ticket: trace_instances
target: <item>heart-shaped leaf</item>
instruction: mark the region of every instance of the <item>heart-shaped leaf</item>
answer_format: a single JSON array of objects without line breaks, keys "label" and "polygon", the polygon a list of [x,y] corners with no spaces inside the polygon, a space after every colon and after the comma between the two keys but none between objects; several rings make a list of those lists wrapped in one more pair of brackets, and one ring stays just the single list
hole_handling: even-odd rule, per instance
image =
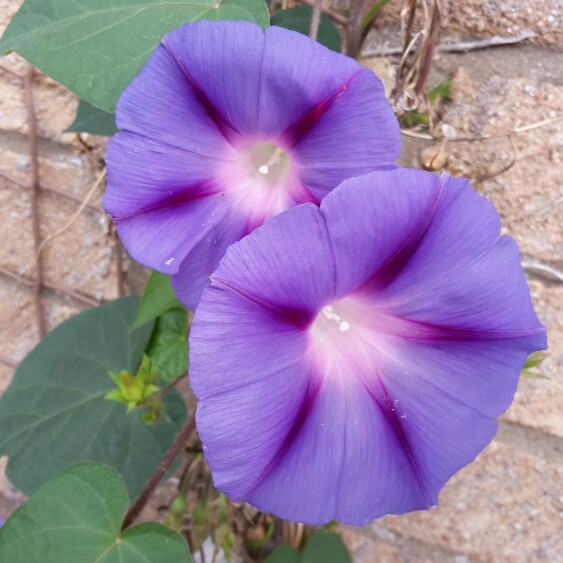
[{"label": "heart-shaped leaf", "polygon": [[80,99],[75,118],[72,124],[67,128],[65,132],[83,132],[103,136],[111,136],[117,132],[117,128],[115,124],[115,115],[94,106]]},{"label": "heart-shaped leaf", "polygon": [[266,563],[302,563],[301,555],[297,550],[292,547],[288,546],[282,546],[277,548],[270,554],[266,560]]},{"label": "heart-shaped leaf", "polygon": [[[305,35],[309,35],[312,16],[312,8],[309,6],[297,6],[284,10],[279,11],[271,18],[271,25],[287,28],[301,33]],[[324,12],[321,17],[317,35],[317,41],[332,50],[340,53],[342,49],[342,41],[339,33],[333,22]]]},{"label": "heart-shaped leaf", "polygon": [[187,311],[183,308],[175,308],[166,312],[157,318],[151,339],[146,353],[152,359],[158,381],[170,382],[188,371],[188,346]]},{"label": "heart-shaped leaf", "polygon": [[203,19],[244,20],[255,22],[266,28],[269,21],[267,8],[263,0],[105,0],[26,0],[7,28],[0,42],[0,52],[14,50],[44,72],[77,94],[82,99],[109,112],[113,112],[119,95],[140,70],[152,51],[167,32],[187,22]]},{"label": "heart-shaped leaf", "polygon": [[164,398],[165,412],[158,421],[148,427],[142,419],[142,412],[136,410],[127,415],[125,405],[103,399],[115,386],[108,372],[119,373],[123,370],[135,373],[152,332],[153,322],[148,323],[137,329],[133,328],[139,300],[135,297],[127,297],[84,312],[65,321],[45,337],[20,364],[9,387],[0,399],[0,455],[9,455],[7,475],[17,488],[29,494],[65,467],[81,461],[95,461],[105,463],[117,469],[124,478],[131,498],[137,496],[179,432],[186,418],[185,405],[177,392],[172,391]]},{"label": "heart-shaped leaf", "polygon": [[268,556],[266,563],[352,563],[352,561],[345,544],[340,536],[335,533],[322,530],[316,530],[308,540],[301,554],[294,548],[287,546],[283,546],[276,549]]},{"label": "heart-shaped leaf", "polygon": [[181,308],[182,304],[177,299],[170,282],[170,276],[162,274],[156,271],[152,271],[144,289],[134,326],[138,327],[146,323],[155,319],[167,311],[173,308]]},{"label": "heart-shaped leaf", "polygon": [[321,530],[317,530],[308,540],[303,550],[302,557],[302,563],[353,563],[345,545],[342,539],[337,533]]},{"label": "heart-shaped leaf", "polygon": [[160,524],[151,522],[138,525],[121,532],[121,525],[128,506],[128,497],[124,483],[119,474],[108,466],[92,463],[84,463],[67,468],[38,489],[27,502],[17,509],[0,530],[0,559],[7,562],[76,563],[188,563],[192,560],[186,544],[180,535]]}]

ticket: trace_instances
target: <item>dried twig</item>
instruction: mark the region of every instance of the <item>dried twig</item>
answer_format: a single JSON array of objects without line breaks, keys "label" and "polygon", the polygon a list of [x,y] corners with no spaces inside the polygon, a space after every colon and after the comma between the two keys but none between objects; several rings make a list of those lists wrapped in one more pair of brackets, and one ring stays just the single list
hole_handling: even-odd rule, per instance
[{"label": "dried twig", "polygon": [[563,203],[563,195],[559,197],[554,201],[543,208],[542,208],[538,214],[538,216],[543,216],[549,213],[555,208],[562,203]]},{"label": "dried twig", "polygon": [[347,27],[346,40],[346,54],[353,58],[357,58],[361,49],[362,31],[362,25],[365,0],[355,0],[352,5],[352,13]]},{"label": "dried twig", "polygon": [[123,254],[124,251],[123,246],[119,238],[115,232],[114,250],[116,258],[116,267],[117,289],[117,293],[120,298],[125,295],[124,265]]},{"label": "dried twig", "polygon": [[[349,22],[348,18],[337,12],[328,8],[321,7],[321,11],[324,13],[334,21],[340,25],[347,26]],[[308,5],[309,6],[314,7],[315,3],[315,0],[297,0],[302,4]]]},{"label": "dried twig", "polygon": [[[518,35],[510,36],[493,36],[488,38],[477,40],[454,43],[450,43],[446,40],[438,45],[435,50],[439,53],[459,53],[499,46],[505,46],[518,43],[536,37],[537,34],[530,32],[525,32]],[[362,53],[362,57],[366,58],[390,56],[395,56],[403,54],[403,47],[395,46],[397,47],[383,47],[367,50]]]},{"label": "dried twig", "polygon": [[18,78],[23,80],[25,75],[16,70],[10,67],[6,66],[2,63],[0,61],[0,70],[4,71]]},{"label": "dried twig", "polygon": [[2,363],[12,368],[17,368],[18,364],[17,362],[5,356],[0,356],[0,363]]},{"label": "dried twig", "polygon": [[41,245],[40,222],[38,205],[39,185],[39,172],[37,128],[32,89],[33,85],[34,68],[29,64],[23,80],[24,84],[24,97],[27,114],[29,149],[29,153],[32,172],[31,175],[30,194],[32,229],[35,253],[39,256],[36,265],[36,282],[34,286],[34,298],[38,331],[39,337],[42,338],[45,334],[45,323],[43,313],[41,297],[44,279],[43,266],[42,262],[38,253]]},{"label": "dried twig", "polygon": [[500,36],[496,35],[488,38],[478,40],[455,43],[441,43],[437,49],[438,52],[445,52],[454,53],[465,52],[499,46],[505,46],[518,43],[537,37],[536,33],[529,31],[527,31],[520,34],[512,36]]},{"label": "dried twig", "polygon": [[[83,199],[54,187],[41,183],[40,184],[41,190],[52,193],[79,204],[82,203]],[[30,189],[30,185],[14,176],[4,171],[0,170],[0,177],[25,189]],[[88,209],[102,214],[104,213],[100,206],[89,202],[87,204]]]},{"label": "dried twig", "polygon": [[[522,260],[521,264],[524,270],[527,270],[538,274],[553,281],[554,279],[558,281],[563,283],[563,272],[545,263],[538,260]],[[547,276],[544,274],[548,274]]]},{"label": "dried twig", "polygon": [[129,509],[126,514],[122,526],[122,531],[132,525],[138,517],[162,479],[166,474],[178,456],[185,446],[189,438],[195,429],[195,412],[185,424],[151,477],[138,498]]},{"label": "dried twig", "polygon": [[500,169],[493,172],[488,172],[484,174],[478,176],[473,179],[477,182],[482,182],[486,180],[492,179],[503,174],[512,168],[516,164],[517,160],[517,149],[514,141],[511,136],[507,138],[511,144],[512,149],[513,153],[512,158],[510,163],[504,166]]},{"label": "dried twig", "polygon": [[[470,142],[485,141],[498,138],[509,137],[515,134],[520,134],[549,125],[563,118],[563,114],[555,117],[542,120],[528,125],[516,127],[511,130],[486,136],[470,137],[460,137],[446,140],[449,142]],[[444,139],[429,134],[406,129],[402,129],[401,132],[404,136],[431,141],[440,141]]]},{"label": "dried twig", "polygon": [[104,169],[99,175],[77,210],[66,225],[64,226],[58,231],[51,235],[40,243],[38,250],[37,248],[35,266],[37,269],[38,262],[41,254],[46,245],[47,245],[70,229],[82,213],[104,180],[106,175],[106,170]]},{"label": "dried twig", "polygon": [[322,5],[322,0],[314,0],[309,35],[310,39],[316,40],[317,38],[320,21]]},{"label": "dried twig", "polygon": [[[101,302],[87,295],[68,288],[63,287],[53,282],[46,280],[44,280],[43,284],[46,289],[52,290],[58,293],[65,294],[85,304],[93,307],[101,304]],[[22,285],[29,287],[34,287],[37,283],[32,279],[27,278],[0,266],[0,274],[10,278]]]},{"label": "dried twig", "polygon": [[188,377],[188,372],[186,372],[167,384],[159,393],[159,397],[162,398],[168,394],[177,384]]}]

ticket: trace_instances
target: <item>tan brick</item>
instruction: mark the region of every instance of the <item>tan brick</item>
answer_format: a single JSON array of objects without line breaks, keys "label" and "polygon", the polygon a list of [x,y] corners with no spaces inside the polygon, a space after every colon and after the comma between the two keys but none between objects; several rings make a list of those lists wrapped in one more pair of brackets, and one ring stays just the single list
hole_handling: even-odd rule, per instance
[{"label": "tan brick", "polygon": [[[0,129],[4,131],[14,131],[22,133],[27,129],[27,113],[23,98],[23,90],[21,80],[0,69]],[[3,60],[4,65],[11,68],[13,66]]]},{"label": "tan brick", "polygon": [[14,488],[5,475],[5,471],[8,459],[4,456],[0,458],[0,515],[5,521],[20,504],[26,500],[26,497]]},{"label": "tan brick", "polygon": [[403,562],[399,548],[374,539],[370,538],[363,534],[358,533],[349,528],[340,528],[339,531],[348,548],[354,563],[392,563]]},{"label": "tan brick", "polygon": [[421,511],[401,516],[389,516],[373,524],[415,540],[445,547],[481,561],[491,562],[502,561],[513,562],[558,561],[563,551],[563,499],[561,487],[563,480],[563,468],[561,454],[558,461],[550,462],[543,458],[517,451],[495,440],[477,460],[459,473],[447,484],[440,496],[440,506],[427,511]]},{"label": "tan brick", "polygon": [[530,285],[537,313],[541,321],[546,325],[548,333],[548,359],[540,365],[539,369],[548,379],[522,379],[519,384],[514,403],[505,414],[503,418],[510,421],[516,422],[548,432],[563,437],[563,286],[553,284],[547,285],[536,280],[530,280]]},{"label": "tan brick", "polygon": [[0,207],[2,211],[2,221],[0,221],[0,239],[2,243],[0,247],[0,266],[4,267],[21,275],[28,269],[34,258],[32,232],[32,226],[29,193],[24,189],[0,178]]},{"label": "tan brick", "polygon": [[[505,36],[516,35],[525,31],[533,32],[537,34],[533,42],[540,44],[561,46],[561,35],[560,30],[563,23],[563,5],[561,0],[544,0],[532,2],[525,0],[505,0],[501,1],[487,0],[466,0],[462,2],[454,0],[443,0],[443,13],[442,27],[444,36],[460,35],[466,37],[489,37],[495,35]],[[398,23],[403,0],[391,0],[382,13],[382,20],[386,26]],[[422,9],[418,9],[416,23],[419,27],[422,20]],[[373,5],[377,0],[371,0],[368,4]]]},{"label": "tan brick", "polygon": [[[81,291],[98,299],[115,297],[115,272],[110,277],[110,270],[114,252],[109,237],[109,218],[105,215],[86,208],[69,229],[45,246],[42,255],[46,280],[62,286]],[[27,277],[34,277],[35,254],[33,243],[29,191],[8,181],[0,179],[0,203],[3,209],[10,209],[5,221],[0,224],[0,233],[5,243],[0,249],[0,265]],[[86,157],[61,148],[59,156],[40,159],[40,181],[83,199],[95,181],[89,169]],[[79,208],[79,204],[43,190],[39,198],[39,210],[42,241],[62,230],[71,220]],[[25,182],[29,181],[30,174],[28,156],[8,149],[0,159],[0,167]],[[91,202],[98,205],[104,190],[101,185]]]},{"label": "tan brick", "polygon": [[[559,261],[563,253],[563,206],[557,204],[563,182],[563,168],[560,163],[563,152],[563,121],[554,119],[552,122],[514,136],[512,143],[504,136],[485,141],[448,143],[446,149],[450,157],[448,169],[453,175],[467,175],[472,178],[490,178],[475,182],[476,189],[495,204],[502,218],[503,230],[515,238],[523,254],[547,261]],[[563,104],[563,87],[539,81],[519,79],[506,80],[493,76],[483,84],[478,84],[463,72],[459,72],[454,81],[454,101],[445,114],[438,129],[447,126],[454,129],[457,137],[472,137],[493,136],[538,123],[557,116]],[[510,165],[508,170],[498,173]]]},{"label": "tan brick", "polygon": [[[63,286],[75,289],[99,299],[104,298],[105,280],[109,274],[113,251],[107,238],[107,218],[90,210],[84,210],[71,227],[51,241],[44,249],[42,254],[45,279]],[[55,195],[45,195],[40,201],[41,228],[43,240],[60,232],[69,222],[77,210],[77,205],[73,202],[66,201]]]},{"label": "tan brick", "polygon": [[64,321],[77,314],[89,308],[88,306],[78,302],[70,297],[48,290],[44,292],[43,301],[46,329],[49,331],[54,329]]},{"label": "tan brick", "polygon": [[[11,367],[3,363],[0,363],[0,395],[3,393],[10,383],[12,379],[14,368]],[[0,483],[1,481],[1,472],[0,474]]]},{"label": "tan brick", "polygon": [[38,340],[34,303],[31,289],[0,275],[0,317],[2,321],[0,325],[0,355],[5,356],[16,362],[20,361],[32,348]]}]

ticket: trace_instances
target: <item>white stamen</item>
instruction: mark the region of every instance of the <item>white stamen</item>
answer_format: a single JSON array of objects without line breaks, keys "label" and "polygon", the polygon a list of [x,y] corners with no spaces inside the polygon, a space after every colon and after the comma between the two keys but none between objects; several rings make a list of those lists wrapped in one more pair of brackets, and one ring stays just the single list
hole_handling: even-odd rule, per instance
[{"label": "white stamen", "polygon": [[267,164],[270,165],[278,164],[279,163],[284,152],[280,147],[276,147],[269,160]]},{"label": "white stamen", "polygon": [[340,331],[344,332],[350,330],[350,324],[346,321],[342,320],[342,319],[338,314],[334,313],[332,306],[325,306],[322,310],[323,315],[329,320],[335,321],[339,326]]},{"label": "white stamen", "polygon": [[269,166],[267,165],[261,165],[258,170],[260,174],[267,175],[269,171]]}]

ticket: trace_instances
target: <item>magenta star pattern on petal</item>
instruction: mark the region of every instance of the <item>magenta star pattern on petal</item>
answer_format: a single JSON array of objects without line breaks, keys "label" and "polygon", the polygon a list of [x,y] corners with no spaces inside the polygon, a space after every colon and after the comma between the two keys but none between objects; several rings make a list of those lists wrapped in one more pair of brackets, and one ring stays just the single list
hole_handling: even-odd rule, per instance
[{"label": "magenta star pattern on petal", "polygon": [[246,22],[201,22],[188,24],[166,35],[139,75],[120,97],[116,113],[119,130],[107,150],[108,188],[102,204],[115,220],[120,237],[130,254],[141,263],[173,277],[173,284],[181,300],[192,309],[196,306],[202,290],[227,247],[276,214],[303,202],[319,203],[326,194],[345,179],[379,169],[391,169],[400,152],[399,127],[377,77],[354,60],[331,51],[300,34],[273,26],[265,30]]},{"label": "magenta star pattern on petal", "polygon": [[411,169],[374,173],[346,181],[323,200],[320,207],[305,203],[277,216],[234,245],[227,252],[205,290],[192,326],[190,381],[199,402],[197,413],[198,429],[216,486],[236,501],[243,500],[285,519],[320,525],[334,519],[348,524],[363,524],[382,515],[427,508],[437,503],[439,490],[452,475],[475,458],[496,434],[497,418],[511,403],[523,364],[530,353],[546,346],[545,330],[535,315],[514,240],[499,234],[500,220],[493,206],[471,189],[467,182]]}]

